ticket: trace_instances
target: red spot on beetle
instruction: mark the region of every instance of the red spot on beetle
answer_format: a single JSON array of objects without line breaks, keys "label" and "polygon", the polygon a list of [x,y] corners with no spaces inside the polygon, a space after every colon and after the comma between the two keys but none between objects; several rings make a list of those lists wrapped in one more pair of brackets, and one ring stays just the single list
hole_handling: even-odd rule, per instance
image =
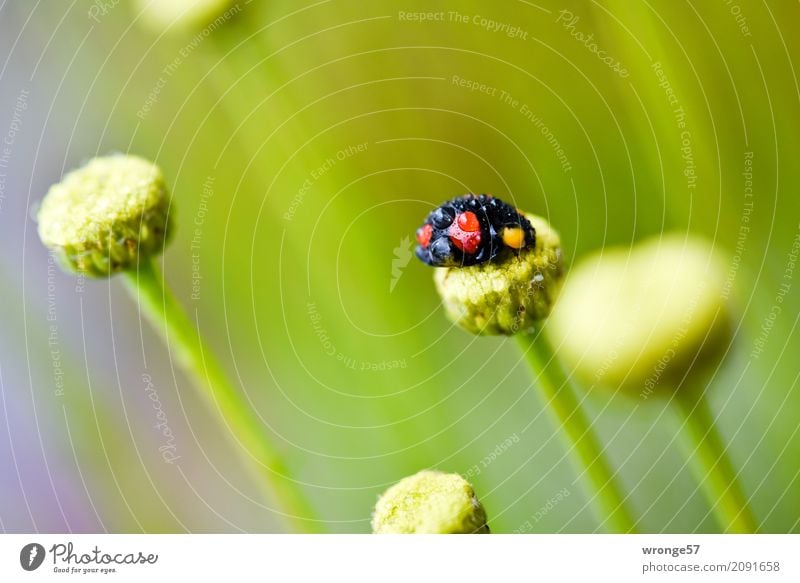
[{"label": "red spot on beetle", "polygon": [[429,244],[432,234],[432,227],[430,224],[426,224],[416,231],[416,238],[419,243],[423,248],[427,248]]},{"label": "red spot on beetle", "polygon": [[475,232],[480,231],[480,223],[474,212],[466,211],[457,215],[456,221],[461,230],[468,232]]},{"label": "red spot on beetle", "polygon": [[482,239],[479,221],[474,213],[468,211],[458,215],[456,220],[451,225],[448,230],[448,234],[450,239],[455,246],[463,252],[469,255],[475,254],[479,247]]}]

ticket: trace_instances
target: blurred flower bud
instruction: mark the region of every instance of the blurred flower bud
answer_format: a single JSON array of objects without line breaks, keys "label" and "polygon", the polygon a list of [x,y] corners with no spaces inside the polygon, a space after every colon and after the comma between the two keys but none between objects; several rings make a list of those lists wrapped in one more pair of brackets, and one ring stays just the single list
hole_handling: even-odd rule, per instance
[{"label": "blurred flower bud", "polygon": [[605,249],[584,260],[571,271],[548,325],[548,333],[560,354],[586,382],[638,390],[645,398],[660,385],[670,385],[672,381],[679,381],[689,368],[719,356],[731,335],[723,293],[725,266],[705,241],[683,234],[672,234],[648,240],[630,248]]},{"label": "blurred flower bud", "polygon": [[563,275],[562,256],[559,236],[544,219],[534,215],[526,214],[536,233],[536,244],[518,251],[505,249],[492,261],[470,266],[436,268],[434,279],[448,317],[461,327],[475,334],[511,335],[528,330],[538,321],[548,316],[558,294]]},{"label": "blurred flower bud", "polygon": [[168,215],[169,201],[162,173],[157,166],[141,158],[127,155],[113,155],[92,159],[84,166],[67,174],[61,182],[52,186],[43,201],[37,217],[39,235],[44,245],[56,253],[65,269],[96,277],[104,277],[136,266],[140,257],[162,252],[169,233]]},{"label": "blurred flower bud", "polygon": [[171,30],[188,30],[197,29],[215,22],[219,19],[227,20],[232,12],[237,12],[241,9],[230,0],[134,0],[134,8],[139,15],[143,24],[158,33],[169,26]]},{"label": "blurred flower bud", "polygon": [[376,505],[372,521],[373,532],[377,534],[488,534],[489,530],[484,509],[476,497],[471,485],[458,474],[451,474],[435,471],[425,470],[405,478],[390,488],[381,496]]}]

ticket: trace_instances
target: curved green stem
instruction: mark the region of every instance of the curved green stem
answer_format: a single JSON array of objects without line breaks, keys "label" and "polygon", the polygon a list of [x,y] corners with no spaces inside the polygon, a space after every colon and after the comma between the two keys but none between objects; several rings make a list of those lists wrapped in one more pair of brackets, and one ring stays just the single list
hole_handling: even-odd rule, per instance
[{"label": "curved green stem", "polygon": [[543,333],[530,332],[516,335],[538,385],[571,445],[571,452],[583,468],[583,476],[586,488],[594,504],[598,517],[610,532],[635,533],[635,523],[625,506],[625,499],[586,416],[583,412],[569,381],[549,342]]},{"label": "curved green stem", "polygon": [[151,323],[169,345],[183,369],[194,378],[197,387],[210,405],[221,413],[231,435],[238,442],[237,449],[246,452],[248,467],[257,469],[257,480],[278,502],[286,520],[299,532],[317,532],[320,524],[314,519],[313,510],[289,475],[278,451],[271,442],[263,424],[239,391],[230,383],[222,367],[202,340],[198,332],[166,285],[162,275],[151,259],[141,259],[138,272],[134,270],[125,273],[129,290]]},{"label": "curved green stem", "polygon": [[712,507],[713,512],[727,533],[756,533],[757,526],[747,500],[737,479],[737,474],[727,454],[727,450],[715,424],[713,415],[702,390],[676,390],[675,401],[684,418],[683,433],[688,446],[694,472]]}]

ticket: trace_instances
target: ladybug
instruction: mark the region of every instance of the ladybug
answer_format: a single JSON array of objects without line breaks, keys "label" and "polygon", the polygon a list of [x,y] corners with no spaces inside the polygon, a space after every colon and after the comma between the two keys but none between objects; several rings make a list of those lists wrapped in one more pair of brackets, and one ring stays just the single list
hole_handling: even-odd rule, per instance
[{"label": "ladybug", "polygon": [[417,245],[416,256],[430,266],[445,267],[477,265],[493,259],[506,247],[517,251],[535,244],[535,230],[526,217],[514,207],[488,194],[466,194],[446,202],[431,212],[416,233]]}]

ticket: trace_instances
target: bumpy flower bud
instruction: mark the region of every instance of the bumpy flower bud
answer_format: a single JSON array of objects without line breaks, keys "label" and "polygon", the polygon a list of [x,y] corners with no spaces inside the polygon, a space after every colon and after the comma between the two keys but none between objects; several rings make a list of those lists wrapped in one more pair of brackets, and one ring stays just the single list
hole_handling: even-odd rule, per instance
[{"label": "bumpy flower bud", "polygon": [[730,330],[723,293],[725,266],[705,241],[682,234],[674,234],[648,240],[632,248],[605,249],[586,259],[570,273],[558,304],[549,321],[548,329],[560,355],[589,383],[630,388],[647,396],[658,387],[680,378],[694,362],[700,363],[717,356],[729,337]]},{"label": "bumpy flower bud", "polygon": [[160,31],[167,27],[171,27],[171,30],[188,30],[200,28],[212,22],[217,18],[225,18],[225,11],[233,4],[232,0],[135,0],[134,5],[136,12],[140,15],[142,23],[156,31]]},{"label": "bumpy flower bud", "polygon": [[459,475],[426,470],[405,478],[387,490],[380,498],[375,508],[372,521],[373,532],[377,534],[489,534],[489,529],[486,523],[486,515],[470,484]]},{"label": "bumpy flower bud", "polygon": [[156,165],[138,157],[127,155],[114,155],[92,159],[83,167],[68,173],[61,182],[52,186],[43,201],[38,214],[38,231],[42,242],[57,254],[63,266],[67,269],[95,277],[104,277],[136,266],[140,257],[161,252],[169,234],[168,214],[169,200],[162,173]]},{"label": "bumpy flower bud", "polygon": [[536,244],[518,251],[505,249],[492,261],[470,266],[436,268],[434,279],[449,319],[474,334],[512,335],[530,329],[538,321],[548,316],[558,294],[563,276],[562,254],[559,235],[543,218],[533,215],[525,214],[536,232]]}]

